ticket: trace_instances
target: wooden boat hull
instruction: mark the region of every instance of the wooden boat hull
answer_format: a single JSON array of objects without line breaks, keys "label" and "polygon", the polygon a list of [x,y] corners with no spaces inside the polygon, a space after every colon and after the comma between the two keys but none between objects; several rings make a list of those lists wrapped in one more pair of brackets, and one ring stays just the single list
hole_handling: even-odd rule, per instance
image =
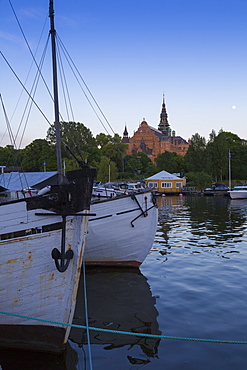
[{"label": "wooden boat hull", "polygon": [[0,346],[29,349],[41,351],[58,352],[62,351],[70,331],[70,326],[59,325],[49,322],[71,323],[73,318],[79,278],[88,220],[84,216],[68,217],[66,224],[66,249],[72,248],[74,255],[66,271],[62,273],[56,269],[54,261],[51,256],[51,252],[54,247],[60,248],[61,242],[61,216],[57,215],[52,217],[35,215],[39,212],[44,212],[44,210],[27,210],[25,200],[0,206],[0,214],[1,234],[0,247],[1,261],[0,265],[1,283],[0,293],[1,311],[17,315],[46,320],[44,322],[27,319],[21,317],[0,314]]},{"label": "wooden boat hull", "polygon": [[157,227],[158,215],[158,210],[153,202],[154,200],[152,192],[145,192],[141,193],[136,193],[134,198],[130,195],[98,202],[91,205],[91,212],[96,214],[96,217],[89,217],[87,244],[84,256],[86,264],[93,265],[104,265],[139,266],[144,260],[152,247]]}]

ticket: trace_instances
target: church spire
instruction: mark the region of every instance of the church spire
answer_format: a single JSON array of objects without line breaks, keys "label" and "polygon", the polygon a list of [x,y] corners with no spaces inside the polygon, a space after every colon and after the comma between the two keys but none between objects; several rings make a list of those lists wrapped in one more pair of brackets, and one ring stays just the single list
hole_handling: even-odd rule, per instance
[{"label": "church spire", "polygon": [[163,93],[163,100],[161,112],[160,117],[160,124],[159,122],[158,128],[162,133],[165,136],[169,136],[170,134],[170,126],[168,120],[168,116],[166,111],[165,98]]},{"label": "church spire", "polygon": [[122,142],[127,143],[129,143],[129,138],[127,128],[125,123],[125,129],[124,129]]},{"label": "church spire", "polygon": [[125,130],[124,128],[123,136],[128,136],[128,133],[126,125],[125,126]]}]

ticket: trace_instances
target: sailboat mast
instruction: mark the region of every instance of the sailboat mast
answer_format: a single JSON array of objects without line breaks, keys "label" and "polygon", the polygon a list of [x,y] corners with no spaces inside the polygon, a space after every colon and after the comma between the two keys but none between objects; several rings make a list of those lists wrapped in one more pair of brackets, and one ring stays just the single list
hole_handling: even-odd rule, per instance
[{"label": "sailboat mast", "polygon": [[50,28],[51,40],[52,52],[52,56],[53,78],[53,82],[54,104],[55,123],[56,135],[56,153],[57,161],[58,179],[58,183],[61,184],[63,180],[62,171],[62,167],[61,144],[60,124],[59,115],[59,109],[58,94],[57,71],[56,47],[56,39],[55,41],[56,31],[54,25],[54,13],[53,0],[50,0],[49,6]]},{"label": "sailboat mast", "polygon": [[229,148],[228,158],[229,156],[228,161],[229,159],[229,188],[231,191],[231,153]]}]

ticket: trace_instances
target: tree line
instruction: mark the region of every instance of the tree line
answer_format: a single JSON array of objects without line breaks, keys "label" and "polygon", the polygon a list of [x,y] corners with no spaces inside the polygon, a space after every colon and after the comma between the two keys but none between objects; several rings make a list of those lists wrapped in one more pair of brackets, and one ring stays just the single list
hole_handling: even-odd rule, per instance
[{"label": "tree line", "polygon": [[[197,133],[191,136],[189,149],[184,157],[172,152],[165,152],[157,156],[154,164],[145,153],[141,152],[130,155],[125,154],[129,145],[122,143],[121,137],[117,134],[112,136],[101,133],[93,137],[92,133],[83,123],[75,122],[61,122],[61,141],[67,144],[62,147],[64,170],[70,170],[78,168],[78,163],[75,158],[97,169],[97,180],[103,182],[119,180],[138,180],[146,178],[162,170],[172,173],[178,173],[182,176],[186,176],[189,183],[201,189],[210,186],[212,182],[224,182],[228,181],[229,165],[229,154],[231,159],[231,171],[233,180],[247,180],[247,142],[235,134],[221,130],[217,135],[214,130],[210,133],[208,141]],[[46,139],[36,139],[23,149],[15,149],[11,144],[0,148],[0,164],[8,167],[18,167],[25,171],[35,172],[56,170],[55,130],[52,126],[48,129]]]}]

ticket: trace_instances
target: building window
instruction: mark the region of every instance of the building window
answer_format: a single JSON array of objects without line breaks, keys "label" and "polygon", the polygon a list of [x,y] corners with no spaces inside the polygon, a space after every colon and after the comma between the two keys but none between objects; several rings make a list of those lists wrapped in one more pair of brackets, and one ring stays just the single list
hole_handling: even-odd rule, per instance
[{"label": "building window", "polygon": [[148,187],[153,188],[157,188],[158,186],[159,185],[155,182],[149,182],[148,185]]},{"label": "building window", "polygon": [[178,182],[177,184],[176,182],[176,188],[177,188],[181,189],[182,187],[182,183]]},{"label": "building window", "polygon": [[161,182],[161,187],[164,188],[172,188],[172,183],[168,182],[163,182],[162,184]]}]

